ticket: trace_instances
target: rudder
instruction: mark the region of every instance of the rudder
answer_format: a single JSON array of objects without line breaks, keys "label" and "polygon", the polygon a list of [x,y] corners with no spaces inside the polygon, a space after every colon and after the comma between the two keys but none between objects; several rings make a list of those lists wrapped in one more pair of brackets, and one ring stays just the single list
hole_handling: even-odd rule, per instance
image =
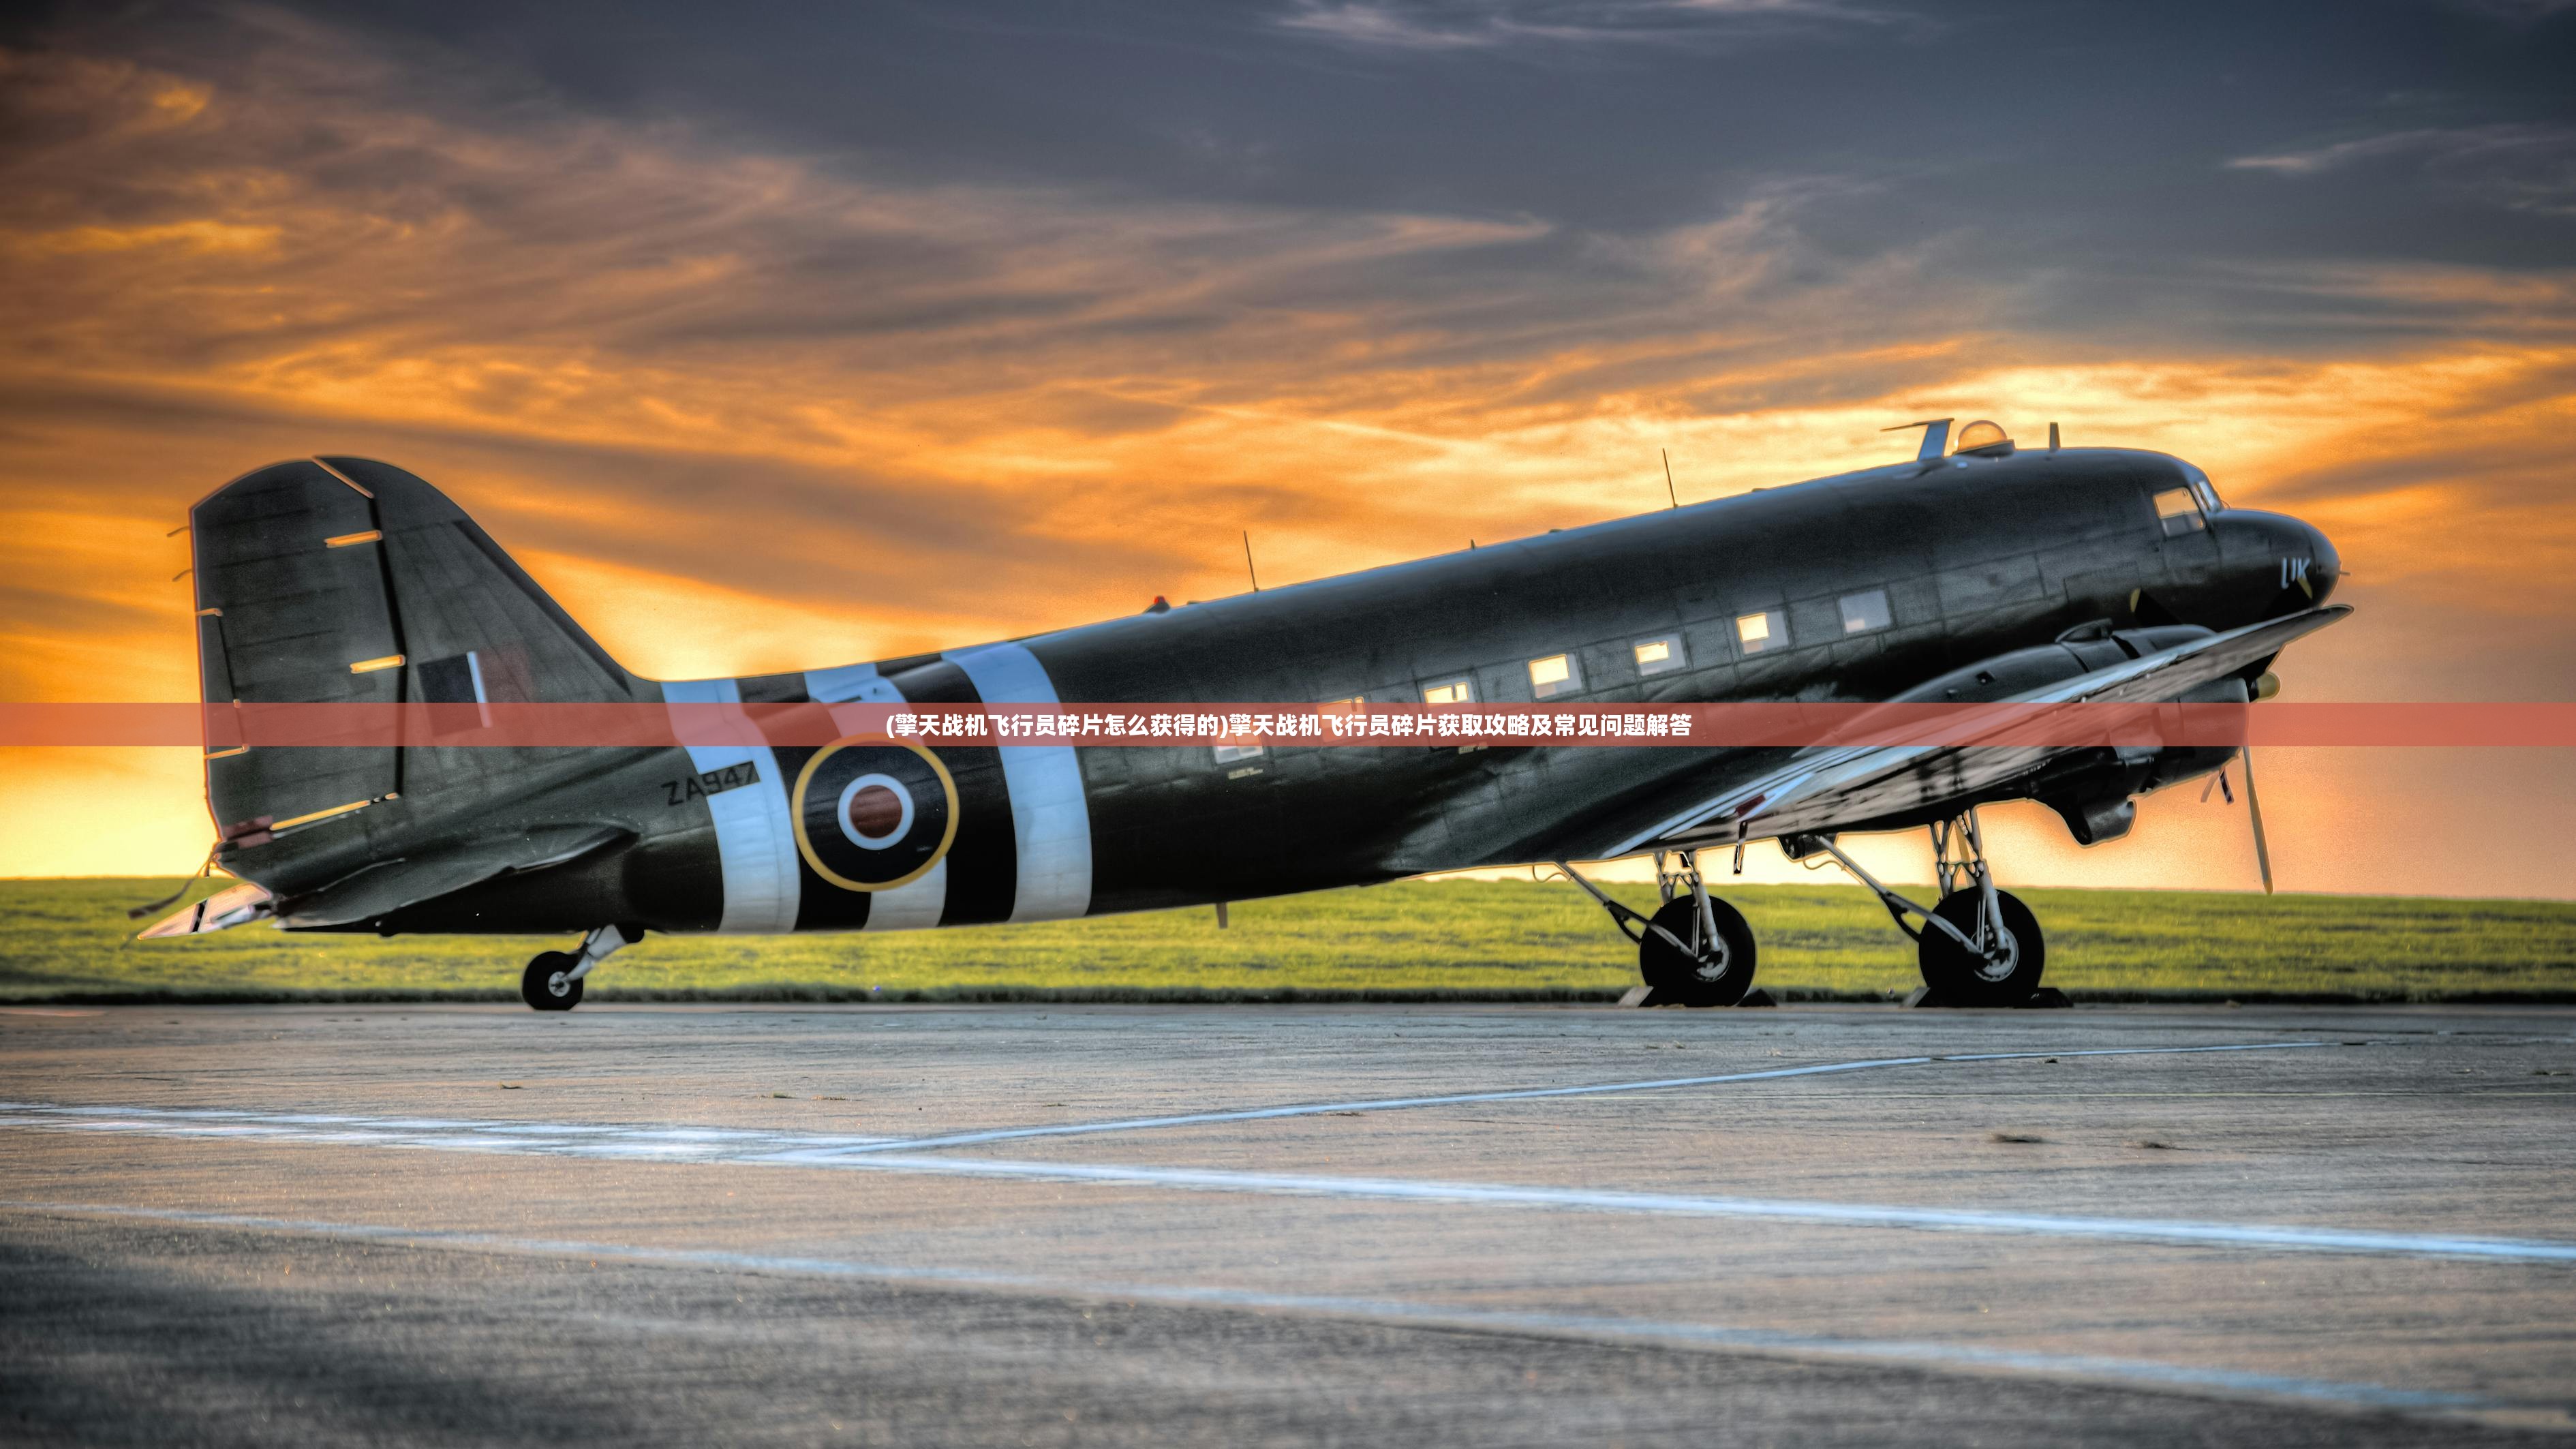
[{"label": "rudder", "polygon": [[[328,457],[275,464],[235,479],[191,509],[203,699],[209,702],[487,703],[616,701],[637,698],[637,681],[602,649],[464,512],[431,485],[399,468],[363,458]],[[226,841],[263,844],[272,833],[407,795],[418,796],[512,767],[525,752],[515,749],[437,750],[437,740],[288,749],[230,748],[212,740],[206,765],[209,806]]]}]

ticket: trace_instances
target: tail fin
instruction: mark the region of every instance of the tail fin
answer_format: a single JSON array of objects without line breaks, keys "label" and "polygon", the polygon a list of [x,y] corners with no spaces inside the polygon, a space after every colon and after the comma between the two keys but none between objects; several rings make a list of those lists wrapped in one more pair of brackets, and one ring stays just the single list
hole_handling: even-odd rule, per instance
[{"label": "tail fin", "polygon": [[[614,701],[636,697],[637,682],[573,622],[462,510],[424,481],[387,463],[332,456],[275,464],[235,479],[190,511],[203,697],[206,701],[430,703]],[[512,767],[517,750],[425,750],[370,743],[328,748],[244,749],[213,740],[206,762],[209,806],[227,844],[263,845],[274,833],[393,798],[428,793]]]}]

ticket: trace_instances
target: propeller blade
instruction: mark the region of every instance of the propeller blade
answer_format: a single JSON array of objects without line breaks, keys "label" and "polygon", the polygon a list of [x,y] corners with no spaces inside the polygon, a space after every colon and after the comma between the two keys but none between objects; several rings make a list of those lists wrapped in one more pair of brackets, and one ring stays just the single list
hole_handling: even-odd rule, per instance
[{"label": "propeller blade", "polygon": [[2250,745],[2242,749],[2241,756],[2246,782],[2246,793],[2258,863],[2264,890],[2267,895],[2273,894],[2274,884],[2266,837],[2252,770]]}]

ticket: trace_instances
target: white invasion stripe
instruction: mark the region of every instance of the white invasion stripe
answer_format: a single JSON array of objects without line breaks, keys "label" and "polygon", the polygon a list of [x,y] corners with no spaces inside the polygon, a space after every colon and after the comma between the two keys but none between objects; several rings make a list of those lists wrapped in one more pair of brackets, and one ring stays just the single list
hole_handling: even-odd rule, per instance
[{"label": "white invasion stripe", "polygon": [[[945,909],[948,866],[944,857],[920,878],[891,890],[873,893],[864,930],[875,931],[936,928]],[[876,704],[905,702],[899,690],[870,663],[807,672],[805,678],[809,699],[828,704],[859,702]],[[835,713],[836,722],[846,731],[855,728],[854,721]]]},{"label": "white invasion stripe", "polygon": [[[902,694],[892,683],[881,676],[873,663],[806,672],[804,678],[809,700],[827,704],[854,703],[895,704],[904,702]],[[835,719],[846,731],[852,725],[836,711]]]},{"label": "white invasion stripe", "polygon": [[[1091,904],[1092,858],[1090,825],[1077,752],[1068,745],[1006,745],[999,748],[1016,833],[1017,882],[1012,922],[1085,916]],[[1053,705],[1061,702],[1042,664],[1021,644],[1003,643],[950,653],[944,657],[961,667],[985,704],[1019,703]]]},{"label": "white invasion stripe", "polygon": [[1861,1060],[1705,1076],[1410,1097],[1370,1099],[987,1130],[890,1141],[852,1151],[925,1150],[1009,1140],[1104,1133],[1321,1115],[1523,1100],[1616,1094],[1827,1075],[1940,1063],[2305,1049],[2331,1045],[2318,1039],[2262,1043],[2166,1047],[2114,1048],[1907,1057]]},{"label": "white invasion stripe", "polygon": [[6,1210],[341,1238],[428,1248],[593,1259],[771,1275],[1009,1291],[1047,1296],[1293,1313],[1424,1327],[1614,1341],[1801,1358],[1832,1358],[2074,1378],[2120,1386],[2135,1385],[2404,1411],[2437,1412],[2503,1408],[2505,1402],[2476,1395],[2090,1355],[2074,1355],[1936,1341],[1850,1339],[1766,1329],[1531,1310],[1490,1309],[1334,1295],[1286,1294],[1208,1285],[1071,1280],[972,1269],[892,1264],[791,1255],[515,1237],[476,1232],[83,1203],[8,1201]]},{"label": "white invasion stripe", "polygon": [[919,878],[904,885],[874,893],[871,898],[868,916],[862,927],[864,931],[891,931],[935,928],[939,925],[946,903],[949,862],[943,857]]},{"label": "white invasion stripe", "polygon": [[[792,834],[786,790],[774,751],[765,745],[686,746],[693,768],[702,773],[748,762],[756,765],[758,782],[705,797],[713,819],[723,884],[723,906],[717,930],[729,933],[782,933],[794,930],[800,901],[798,857]],[[666,682],[662,686],[666,703],[740,703],[738,682],[727,680]]]}]

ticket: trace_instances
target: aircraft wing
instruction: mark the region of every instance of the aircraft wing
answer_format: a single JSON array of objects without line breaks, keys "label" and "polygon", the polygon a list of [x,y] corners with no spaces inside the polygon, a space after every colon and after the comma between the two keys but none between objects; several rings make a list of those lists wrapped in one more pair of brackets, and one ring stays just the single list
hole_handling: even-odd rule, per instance
[{"label": "aircraft wing", "polygon": [[[1622,856],[1646,849],[1687,848],[1804,833],[1818,833],[1980,792],[2036,771],[2051,758],[2077,747],[1978,743],[1973,740],[1947,744],[1823,747],[1801,750],[1781,766],[1666,819],[1610,854]],[[2002,704],[2165,703],[2268,657],[2295,640],[2350,613],[2349,606],[2334,605],[2219,633],[2013,697]],[[1994,727],[1999,736],[2027,727],[2026,713]]]}]

